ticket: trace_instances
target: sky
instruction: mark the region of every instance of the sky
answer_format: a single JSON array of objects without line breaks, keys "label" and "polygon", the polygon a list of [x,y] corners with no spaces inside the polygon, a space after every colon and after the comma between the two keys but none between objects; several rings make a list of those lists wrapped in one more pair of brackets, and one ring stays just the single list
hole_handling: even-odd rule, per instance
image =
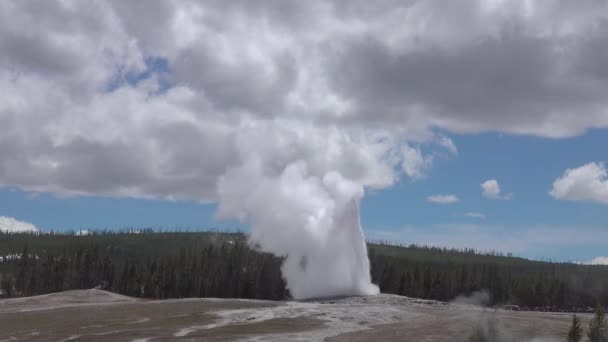
[{"label": "sky", "polygon": [[[442,1],[306,1],[150,1],[143,3],[117,1],[27,1],[0,2],[0,227],[70,230],[139,227],[194,229],[211,228],[248,230],[252,220],[288,205],[302,216],[300,222],[321,222],[331,216],[320,203],[335,206],[334,183],[353,184],[365,190],[360,205],[362,223],[367,239],[508,252],[529,258],[587,262],[608,260],[608,151],[608,5],[598,1],[559,2],[467,1],[452,5]],[[272,198],[303,198],[283,203],[259,203],[268,184],[302,185]]]}]

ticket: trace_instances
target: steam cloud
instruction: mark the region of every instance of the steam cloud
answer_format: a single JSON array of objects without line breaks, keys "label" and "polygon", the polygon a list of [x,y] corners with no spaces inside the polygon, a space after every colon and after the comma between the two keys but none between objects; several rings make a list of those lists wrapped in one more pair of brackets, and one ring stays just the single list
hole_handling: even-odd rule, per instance
[{"label": "steam cloud", "polygon": [[[364,180],[353,180],[346,177],[332,163],[336,161],[331,158],[320,158],[331,163],[293,158],[301,153],[290,153],[282,164],[276,150],[265,150],[257,147],[245,154],[246,158],[241,165],[233,168],[221,177],[218,188],[220,201],[219,216],[224,217],[234,217],[251,222],[250,242],[263,250],[285,258],[282,271],[292,296],[297,299],[343,295],[369,295],[379,293],[378,287],[371,283],[369,263],[365,241],[359,220],[359,202],[364,193]],[[296,142],[291,140],[292,149],[298,146]],[[305,140],[302,146],[311,146]],[[378,165],[386,165],[378,160]],[[337,145],[344,152],[342,145]]]},{"label": "steam cloud", "polygon": [[[476,323],[473,330],[467,341],[480,342],[488,341],[495,342],[558,342],[562,339],[552,336],[529,336],[513,331],[513,327],[507,326],[502,319],[501,312],[495,309],[486,308],[470,317]],[[490,301],[490,294],[486,291],[477,291],[468,295],[461,295],[455,298],[451,303],[458,305],[471,305],[485,307]]]}]

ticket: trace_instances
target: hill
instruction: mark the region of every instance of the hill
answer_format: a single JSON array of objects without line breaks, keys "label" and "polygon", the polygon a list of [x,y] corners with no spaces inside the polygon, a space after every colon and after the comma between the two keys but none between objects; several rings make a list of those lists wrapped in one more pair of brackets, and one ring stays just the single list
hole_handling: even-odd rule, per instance
[{"label": "hill", "polygon": [[[85,235],[48,233],[44,234],[0,234],[0,288],[4,297],[26,296],[75,289],[98,287],[131,296],[149,298],[213,297],[226,298],[286,299],[290,296],[280,273],[281,259],[250,247],[242,233],[201,232],[155,232],[150,230],[122,231],[103,231]],[[413,297],[446,301],[480,291],[489,292],[489,305],[514,304],[537,310],[580,311],[599,303],[608,304],[608,267],[537,261],[491,253],[417,246],[398,246],[380,243],[368,243],[373,281],[378,284],[383,292]]]}]

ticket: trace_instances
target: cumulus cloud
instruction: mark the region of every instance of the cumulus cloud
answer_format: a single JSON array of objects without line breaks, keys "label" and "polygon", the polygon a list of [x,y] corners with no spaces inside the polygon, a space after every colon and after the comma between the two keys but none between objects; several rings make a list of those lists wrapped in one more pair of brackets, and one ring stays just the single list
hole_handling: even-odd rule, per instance
[{"label": "cumulus cloud", "polygon": [[23,221],[20,221],[12,217],[0,216],[0,232],[7,233],[30,232],[37,232],[39,231],[37,227],[31,223]]},{"label": "cumulus cloud", "polygon": [[608,257],[606,256],[599,256],[601,257],[597,257],[587,262],[585,262],[585,264],[596,265],[608,265]]},{"label": "cumulus cloud", "polygon": [[483,196],[490,199],[501,199],[508,200],[512,198],[512,194],[507,194],[505,195],[501,194],[501,189],[498,181],[494,179],[490,179],[481,183],[482,193]]},{"label": "cumulus cloud", "polygon": [[454,195],[450,194],[446,194],[444,195],[438,194],[440,195],[432,195],[427,197],[427,201],[432,203],[441,204],[451,204],[456,203],[460,201],[458,197]]},{"label": "cumulus cloud", "polygon": [[317,176],[334,169],[367,188],[388,187],[403,175],[417,180],[424,177],[433,164],[434,150],[441,149],[455,155],[459,150],[444,134],[494,131],[552,137],[574,136],[592,128],[608,127],[607,72],[608,4],[588,0],[566,6],[556,1],[524,3],[473,1],[453,6],[433,1],[383,1],[373,6],[363,2],[310,1],[294,2],[148,1],[143,16],[140,4],[121,1],[103,0],[85,5],[74,1],[52,2],[21,1],[0,3],[0,161],[0,184],[16,186],[31,192],[51,192],[63,195],[98,195],[187,199],[218,201],[217,182],[229,169],[243,165],[251,152],[276,161],[267,167],[272,172],[303,159]]},{"label": "cumulus cloud", "polygon": [[563,175],[555,180],[550,194],[555,199],[575,201],[588,201],[602,203],[608,203],[608,180],[607,173],[604,163],[592,162],[576,168],[566,170]]},{"label": "cumulus cloud", "polygon": [[486,217],[486,215],[482,213],[476,212],[467,212],[463,215],[466,217],[478,219],[485,219]]},{"label": "cumulus cloud", "polygon": [[[431,166],[431,157],[421,152],[420,145],[426,143],[451,151],[456,149],[448,138],[431,133],[409,134],[407,125],[390,125],[381,122],[373,127],[351,114],[351,102],[330,89],[326,67],[328,55],[323,46],[338,34],[330,27],[342,21],[325,3],[275,6],[272,2],[251,6],[246,3],[151,2],[146,8],[146,16],[132,16],[139,11],[138,5],[112,1],[99,1],[90,8],[76,3],[35,3],[2,4],[0,26],[0,90],[4,95],[0,101],[0,153],[0,184],[14,185],[31,192],[51,192],[63,195],[103,195],[216,201],[218,180],[227,170],[245,163],[252,153],[273,163],[266,166],[273,173],[298,160],[306,161],[312,172],[320,175],[330,170],[338,170],[349,179],[372,189],[392,185],[403,174],[412,178],[422,178]],[[317,32],[302,24],[313,19],[323,26]]]},{"label": "cumulus cloud", "polygon": [[500,189],[499,185],[497,181],[492,179],[493,180],[488,180],[482,183],[481,182],[482,193],[484,197],[491,198],[498,198],[500,195]]}]

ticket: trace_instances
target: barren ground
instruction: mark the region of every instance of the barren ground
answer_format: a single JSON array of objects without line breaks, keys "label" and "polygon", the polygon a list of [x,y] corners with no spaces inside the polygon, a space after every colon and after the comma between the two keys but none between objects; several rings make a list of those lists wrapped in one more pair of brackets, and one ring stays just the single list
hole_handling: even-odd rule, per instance
[{"label": "barren ground", "polygon": [[[484,310],[476,306],[442,303],[389,295],[302,302],[280,302],[222,299],[189,299],[156,301],[135,299],[100,290],[80,290],[34,297],[0,300],[0,341],[182,341],[339,341],[465,341],[477,325],[494,317],[500,331],[513,337],[515,341],[563,341],[571,319],[568,314]],[[589,318],[586,314],[582,319],[585,328]]]}]

